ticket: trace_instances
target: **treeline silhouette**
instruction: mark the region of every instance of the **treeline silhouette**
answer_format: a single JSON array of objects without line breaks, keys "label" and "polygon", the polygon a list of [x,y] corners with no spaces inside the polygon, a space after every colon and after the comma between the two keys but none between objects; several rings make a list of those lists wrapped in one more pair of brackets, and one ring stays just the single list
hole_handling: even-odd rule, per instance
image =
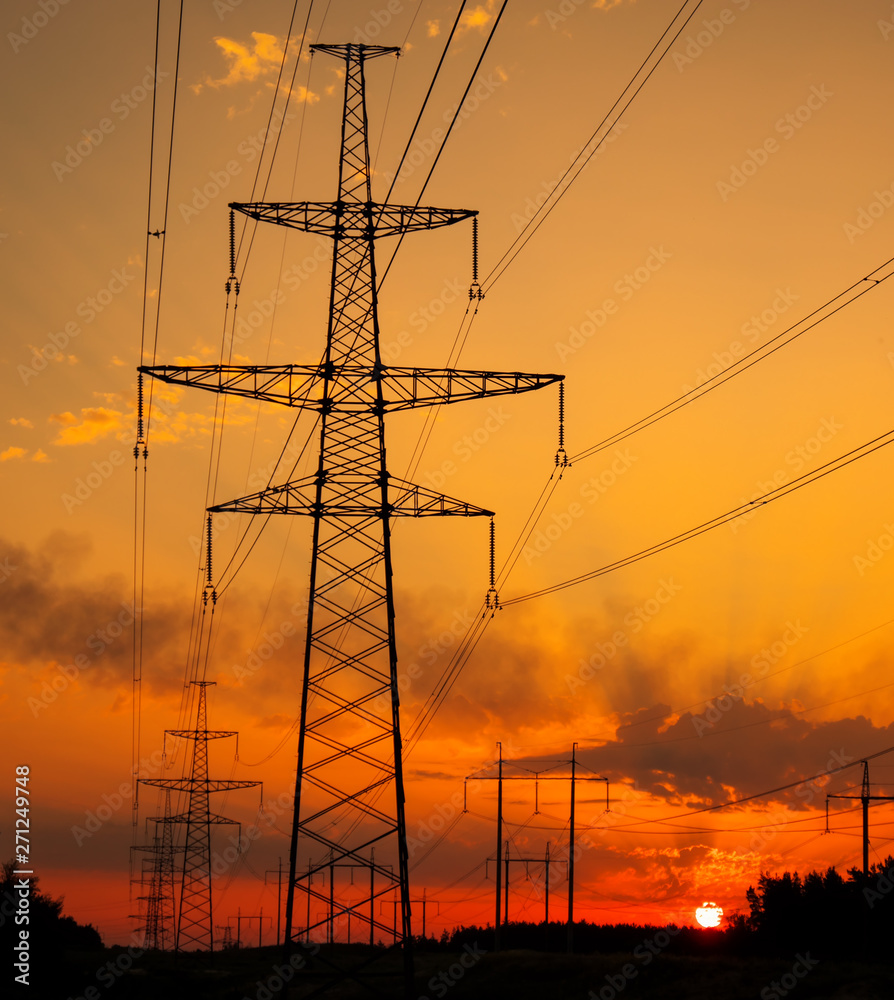
[{"label": "treeline silhouette", "polygon": [[[894,937],[894,859],[890,855],[881,864],[873,865],[865,876],[861,869],[850,869],[845,879],[833,867],[801,877],[797,872],[779,875],[761,874],[756,887],[750,885],[746,894],[750,912],[728,915],[722,928],[708,930],[692,927],[623,924],[603,925],[583,921],[575,922],[573,940],[576,953],[640,953],[637,957],[666,952],[674,954],[747,956],[751,955],[788,956],[808,949],[813,957],[856,958],[878,960],[890,954],[890,943]],[[501,950],[566,951],[568,934],[565,922],[510,922],[501,927]],[[418,949],[425,951],[457,951],[466,946],[492,951],[495,945],[493,925],[458,927],[437,937],[415,938]]]},{"label": "treeline silhouette", "polygon": [[70,916],[63,914],[64,899],[53,897],[41,889],[37,877],[29,877],[27,893],[18,891],[22,880],[12,874],[17,866],[11,861],[3,864],[0,880],[0,947],[5,961],[4,976],[12,978],[22,973],[13,966],[14,947],[21,941],[21,932],[27,932],[29,973],[27,983],[14,982],[10,993],[20,988],[21,995],[38,999],[44,996],[66,998],[69,992],[62,992],[68,982],[68,972],[64,956],[66,952],[100,952],[103,946],[100,934],[92,925],[81,925]]}]

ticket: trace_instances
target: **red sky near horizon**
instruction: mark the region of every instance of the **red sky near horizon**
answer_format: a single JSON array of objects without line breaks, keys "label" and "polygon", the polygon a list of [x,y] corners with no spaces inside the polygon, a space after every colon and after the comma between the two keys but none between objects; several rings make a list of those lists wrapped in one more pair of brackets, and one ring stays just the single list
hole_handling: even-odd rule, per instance
[{"label": "red sky near horizon", "polygon": [[[135,397],[144,288],[158,363],[216,363],[224,318],[228,201],[250,201],[291,11],[270,1],[192,5],[185,12],[161,296],[157,240],[145,256],[151,96],[156,91],[163,134],[173,92],[174,8],[163,5],[159,73],[154,75],[155,14],[104,1],[42,17],[38,5],[17,1],[4,10],[9,147],[0,239],[8,283],[1,471],[6,508],[0,555],[0,716],[7,776],[21,763],[32,767],[35,864],[44,888],[111,942],[128,942],[139,903],[130,846],[144,841],[160,800],[147,788],[133,809],[134,753],[145,777],[160,774],[164,731],[188,726],[190,644],[204,508],[263,486],[293,426],[286,412],[230,399],[219,466],[212,450],[214,397],[155,385],[147,488],[143,679],[139,714],[132,699]],[[426,896],[428,933],[493,920],[494,781],[473,782],[463,814],[463,779],[492,771],[498,742],[514,765],[504,807],[512,857],[560,856],[567,840],[568,782],[533,780],[576,750],[584,773],[610,779],[610,811],[601,781],[577,786],[582,848],[575,915],[596,922],[694,922],[694,908],[710,898],[732,913],[761,872],[861,864],[859,804],[836,799],[825,835],[825,794],[859,787],[860,767],[814,781],[814,776],[894,746],[894,685],[888,676],[894,541],[891,454],[885,447],[784,498],[628,567],[498,612],[405,765],[414,900]],[[889,120],[894,13],[891,3],[705,1],[564,198],[488,289],[462,353],[461,367],[565,374],[568,454],[576,456],[677,398],[865,278],[887,276],[894,197]],[[498,560],[516,559],[499,592],[505,602],[590,572],[710,520],[891,430],[893,284],[881,280],[855,301],[702,399],[568,468],[530,536],[524,526],[555,466],[557,398],[553,390],[442,409],[421,459],[414,455],[425,415],[396,413],[387,426],[391,471],[496,512]],[[680,6],[666,1],[510,4],[422,202],[480,211],[482,276],[489,275],[591,136]],[[240,732],[211,751],[218,776],[263,781],[263,789],[223,795],[214,806],[259,833],[215,883],[215,924],[276,907],[275,868],[287,856],[310,526],[270,522],[218,607],[208,668],[210,725]],[[479,610],[487,585],[487,526],[478,519],[400,523],[393,538],[403,726],[408,731]],[[307,40],[403,45],[402,59],[371,62],[367,72],[374,197],[384,198],[458,7],[428,0],[375,7],[351,2],[311,14]],[[311,363],[324,345],[330,244],[269,226],[258,230],[242,286],[236,363]],[[444,366],[468,299],[471,232],[460,225],[406,241],[382,287],[382,351],[392,364]],[[265,195],[270,201],[334,198],[343,85],[334,59],[302,60]],[[499,6],[469,5],[393,200],[413,203],[432,162],[432,135],[452,117]],[[513,866],[509,917],[540,920],[544,908],[539,871]],[[891,806],[871,809],[871,861],[890,854]],[[217,522],[216,564],[226,567],[244,524]],[[893,793],[892,757],[871,762],[874,792]],[[562,918],[567,884],[554,868],[549,915]],[[698,810],[793,783],[795,788],[715,812]],[[0,842],[7,858],[12,805],[4,797]],[[163,761],[169,776],[184,765],[182,747]],[[215,832],[215,850],[225,853],[230,831]]]}]

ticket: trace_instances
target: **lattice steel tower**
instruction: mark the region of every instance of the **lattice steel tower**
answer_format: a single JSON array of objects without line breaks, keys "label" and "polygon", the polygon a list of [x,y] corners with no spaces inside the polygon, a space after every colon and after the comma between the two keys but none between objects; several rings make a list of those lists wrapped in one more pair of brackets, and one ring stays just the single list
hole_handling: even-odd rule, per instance
[{"label": "lattice steel tower", "polygon": [[[382,363],[379,345],[375,240],[450,225],[475,216],[475,211],[373,203],[371,193],[364,74],[366,60],[400,51],[383,45],[313,45],[312,50],[336,56],[345,62],[345,90],[337,201],[235,204],[229,206],[257,220],[330,237],[334,241],[328,329],[323,363],[316,365],[255,366],[145,367],[140,370],[166,381],[308,409],[319,414],[319,464],[315,474],[210,508],[215,511],[304,515],[313,519],[313,540],[286,919],[286,942],[320,937],[329,922],[330,892],[316,875],[339,864],[366,867],[370,875],[363,897],[336,906],[368,929],[370,942],[392,940],[403,952],[404,993],[413,996],[410,910],[389,521],[398,516],[492,516],[488,511],[391,476],[386,468],[384,414],[388,412],[537,389],[560,380],[563,376],[389,367]],[[400,919],[396,932],[376,906],[398,894]],[[371,954],[333,973],[333,983],[342,978],[360,979]]]},{"label": "lattice steel tower", "polygon": [[236,821],[210,811],[210,795],[217,792],[259,786],[262,782],[208,778],[208,740],[238,736],[237,731],[209,731],[207,725],[206,688],[215,682],[197,681],[192,683],[198,687],[196,726],[193,730],[168,730],[165,734],[189,740],[194,744],[189,777],[174,779],[141,779],[140,784],[189,793],[187,812],[164,818],[165,827],[182,823],[186,828],[181,891],[174,949],[178,951],[194,946],[200,949],[213,950],[211,872],[211,825],[239,825]]},{"label": "lattice steel tower", "polygon": [[[173,822],[171,814],[170,789],[165,789],[164,816],[150,818],[156,825],[153,844],[133,847],[132,851],[148,853],[151,860],[151,869],[148,895],[140,898],[146,901],[146,921],[144,929],[144,948],[160,950],[169,950],[175,946],[175,898],[174,887],[177,851],[183,848],[175,848],[173,841]],[[140,883],[145,884],[144,877]]]}]

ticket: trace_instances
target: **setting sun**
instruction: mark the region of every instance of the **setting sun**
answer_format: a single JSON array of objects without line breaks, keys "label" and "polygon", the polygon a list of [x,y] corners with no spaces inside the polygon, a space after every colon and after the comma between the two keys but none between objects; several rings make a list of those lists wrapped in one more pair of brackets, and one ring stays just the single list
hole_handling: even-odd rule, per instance
[{"label": "setting sun", "polygon": [[696,919],[700,926],[706,928],[719,927],[723,915],[723,908],[712,902],[706,902],[697,908],[695,913]]}]

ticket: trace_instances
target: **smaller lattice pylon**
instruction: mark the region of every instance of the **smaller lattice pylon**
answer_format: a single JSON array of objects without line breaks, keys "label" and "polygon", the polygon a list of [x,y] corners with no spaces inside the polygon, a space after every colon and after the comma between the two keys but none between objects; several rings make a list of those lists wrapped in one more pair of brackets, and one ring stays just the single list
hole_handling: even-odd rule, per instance
[{"label": "smaller lattice pylon", "polygon": [[144,946],[151,949],[168,950],[174,948],[174,875],[176,868],[175,854],[182,849],[173,845],[173,822],[171,814],[170,790],[166,788],[164,811],[162,816],[150,818],[157,825],[152,845],[139,845],[131,849],[148,853],[151,861],[150,893],[145,898],[147,905]]},{"label": "smaller lattice pylon", "polygon": [[[150,818],[156,825],[152,843],[148,845],[136,845],[130,850],[147,854],[149,858],[143,858],[143,878],[135,880],[139,885],[149,885],[148,895],[137,897],[146,903],[145,922],[139,926],[144,935],[143,946],[148,949],[168,950],[174,946],[174,886],[175,854],[178,849],[173,845],[173,826],[171,815],[170,790],[165,789],[164,815]],[[147,862],[150,866],[147,872]]]},{"label": "smaller lattice pylon", "polygon": [[166,824],[185,824],[186,830],[180,899],[174,942],[175,951],[180,951],[191,947],[213,951],[211,875],[211,825],[239,825],[236,821],[210,811],[210,797],[212,793],[259,786],[262,782],[218,779],[208,778],[208,740],[238,736],[237,731],[210,731],[207,725],[206,688],[215,682],[195,681],[199,691],[195,728],[188,730],[167,730],[166,735],[193,741],[193,751],[189,777],[174,779],[141,779],[142,784],[188,793],[187,811],[168,817]]}]

